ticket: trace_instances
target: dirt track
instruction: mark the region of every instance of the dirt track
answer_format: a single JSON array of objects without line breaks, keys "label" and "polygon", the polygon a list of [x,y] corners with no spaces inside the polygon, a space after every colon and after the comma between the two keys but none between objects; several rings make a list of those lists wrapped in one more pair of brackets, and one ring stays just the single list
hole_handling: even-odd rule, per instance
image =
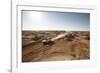
[{"label": "dirt track", "polygon": [[43,43],[42,42],[38,42],[34,44],[34,43],[29,44],[26,46],[22,48],[22,62],[30,62],[45,61],[52,61],[67,60],[77,60],[84,59],[88,59],[90,58],[89,53],[90,55],[90,49],[89,44],[90,44],[88,39],[85,39],[85,34],[83,37],[83,33],[81,36],[80,34],[71,41],[69,41],[66,37],[55,41],[55,44],[51,46],[47,47],[43,46]]}]

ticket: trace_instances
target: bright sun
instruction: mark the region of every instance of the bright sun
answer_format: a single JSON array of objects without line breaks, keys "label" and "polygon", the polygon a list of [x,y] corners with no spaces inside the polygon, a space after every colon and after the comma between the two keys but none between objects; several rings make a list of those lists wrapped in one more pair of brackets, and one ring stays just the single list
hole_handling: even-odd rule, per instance
[{"label": "bright sun", "polygon": [[41,20],[43,17],[43,12],[31,12],[31,14],[30,14],[32,18],[33,19],[37,20]]}]

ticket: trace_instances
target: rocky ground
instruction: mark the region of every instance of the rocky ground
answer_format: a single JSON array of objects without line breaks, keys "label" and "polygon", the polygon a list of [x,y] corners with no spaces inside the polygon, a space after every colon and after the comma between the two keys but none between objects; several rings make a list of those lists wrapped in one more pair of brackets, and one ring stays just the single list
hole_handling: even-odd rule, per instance
[{"label": "rocky ground", "polygon": [[[22,31],[22,62],[31,62],[46,61],[56,61],[71,60],[85,60],[90,58],[90,33],[87,31],[81,32],[83,31],[76,31],[78,32],[72,31],[72,32],[74,35],[74,37],[69,36],[69,35],[57,40],[55,40],[53,45],[51,46],[44,46],[42,42],[41,42],[44,38],[48,36],[53,38],[60,34],[65,33],[65,31],[39,31],[41,32],[37,31],[39,32],[33,31]],[[71,32],[66,32],[68,33],[69,33]]]}]

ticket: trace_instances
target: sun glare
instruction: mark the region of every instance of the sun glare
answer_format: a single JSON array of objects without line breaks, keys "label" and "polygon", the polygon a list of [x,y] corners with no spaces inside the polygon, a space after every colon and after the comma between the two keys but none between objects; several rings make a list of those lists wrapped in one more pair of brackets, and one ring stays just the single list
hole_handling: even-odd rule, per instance
[{"label": "sun glare", "polygon": [[41,20],[43,17],[43,12],[31,12],[30,14],[31,18],[37,20]]}]

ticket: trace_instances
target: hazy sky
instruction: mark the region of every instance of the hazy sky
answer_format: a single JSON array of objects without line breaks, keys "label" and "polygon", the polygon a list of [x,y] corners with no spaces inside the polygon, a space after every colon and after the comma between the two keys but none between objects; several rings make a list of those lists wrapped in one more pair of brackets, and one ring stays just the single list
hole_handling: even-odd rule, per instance
[{"label": "hazy sky", "polygon": [[43,11],[45,12],[41,11],[22,11],[22,30],[59,30],[74,31],[89,31],[90,29],[90,14],[88,13],[82,13],[68,12],[51,12]]}]

